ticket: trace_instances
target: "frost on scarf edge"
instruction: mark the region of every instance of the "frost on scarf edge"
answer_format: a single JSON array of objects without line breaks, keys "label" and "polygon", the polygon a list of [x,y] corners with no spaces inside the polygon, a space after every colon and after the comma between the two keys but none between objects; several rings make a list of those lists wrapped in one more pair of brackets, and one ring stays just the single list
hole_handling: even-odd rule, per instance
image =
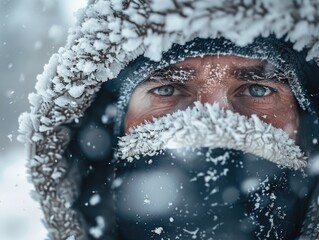
[{"label": "frost on scarf edge", "polygon": [[227,110],[221,109],[217,103],[203,105],[198,101],[193,108],[188,108],[183,111],[179,111],[140,125],[130,130],[128,134],[119,138],[119,142],[118,157],[132,161],[140,158],[140,155],[145,156],[152,156],[161,150],[166,149],[186,147],[199,147],[222,148],[240,150],[247,153],[251,153],[275,163],[283,167],[287,167],[295,170],[306,168],[306,158],[299,147],[295,144],[294,140],[290,139],[288,134],[281,129],[275,128],[259,119],[256,115],[248,117]]}]

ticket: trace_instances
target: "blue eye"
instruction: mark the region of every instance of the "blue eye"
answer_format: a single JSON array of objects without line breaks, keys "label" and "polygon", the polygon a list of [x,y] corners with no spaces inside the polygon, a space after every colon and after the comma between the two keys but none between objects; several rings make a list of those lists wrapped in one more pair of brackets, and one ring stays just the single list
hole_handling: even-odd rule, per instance
[{"label": "blue eye", "polygon": [[243,95],[255,97],[263,97],[267,96],[273,92],[273,90],[269,87],[268,87],[261,85],[255,84],[253,84],[251,85],[243,91]]},{"label": "blue eye", "polygon": [[153,93],[160,96],[170,96],[177,95],[179,92],[174,86],[170,85],[163,85],[165,86],[161,86],[156,88],[152,90]]}]

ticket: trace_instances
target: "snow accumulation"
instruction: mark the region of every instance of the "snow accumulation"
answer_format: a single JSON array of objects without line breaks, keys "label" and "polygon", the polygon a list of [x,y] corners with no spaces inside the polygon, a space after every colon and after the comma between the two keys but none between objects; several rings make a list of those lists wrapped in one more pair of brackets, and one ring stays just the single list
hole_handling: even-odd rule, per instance
[{"label": "snow accumulation", "polygon": [[152,156],[158,151],[164,149],[174,149],[184,147],[201,147],[224,148],[240,150],[262,157],[283,166],[295,169],[305,168],[306,164],[306,158],[294,141],[281,129],[277,129],[263,122],[255,115],[248,117],[226,110],[220,108],[218,102],[213,105],[207,104],[203,105],[199,102],[195,102],[195,107],[173,113],[138,126],[133,129],[126,135],[120,138],[118,154],[123,159],[128,158],[131,162],[134,158],[139,158],[139,155],[147,155]]}]

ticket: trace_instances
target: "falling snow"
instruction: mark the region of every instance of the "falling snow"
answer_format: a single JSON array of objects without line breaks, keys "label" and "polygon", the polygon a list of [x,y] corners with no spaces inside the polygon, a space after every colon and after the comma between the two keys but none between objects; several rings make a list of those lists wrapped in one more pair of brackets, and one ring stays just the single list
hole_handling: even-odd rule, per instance
[{"label": "falling snow", "polygon": [[99,202],[100,204],[101,198],[99,194],[95,194],[93,195],[92,195],[89,201],[90,205],[93,206],[97,205]]},{"label": "falling snow", "polygon": [[95,227],[91,227],[89,230],[89,232],[93,237],[97,239],[100,238],[103,234],[103,232],[105,228],[105,222],[103,218],[104,217],[99,216],[95,218],[96,222],[96,226]]},{"label": "falling snow", "polygon": [[164,229],[162,227],[158,227],[153,230],[152,231],[157,234],[160,235],[163,233]]},{"label": "falling snow", "polygon": [[[102,83],[117,76],[121,69],[138,56],[143,55],[155,61],[160,61],[163,52],[167,50],[176,42],[183,44],[197,36],[204,38],[222,36],[241,46],[249,44],[259,35],[268,36],[271,32],[278,37],[283,36],[294,43],[294,48],[300,50],[307,46],[308,60],[318,57],[319,44],[315,40],[319,38],[319,33],[313,23],[318,17],[317,5],[299,3],[297,9],[292,2],[281,2],[273,0],[261,5],[249,6],[249,1],[244,1],[243,6],[238,6],[239,2],[219,1],[196,1],[186,4],[182,1],[155,0],[147,7],[138,1],[128,2],[124,9],[120,1],[109,1],[97,0],[88,8],[77,13],[79,24],[70,31],[66,46],[61,48],[52,56],[41,75],[37,77],[36,93],[30,94],[28,98],[32,106],[30,112],[22,114],[20,118],[19,139],[28,145],[30,159],[28,163],[34,183],[39,191],[36,197],[44,207],[51,215],[46,217],[52,234],[67,236],[69,240],[77,238],[72,231],[78,234],[77,230],[81,228],[80,221],[68,200],[74,198],[79,192],[78,186],[63,175],[73,171],[63,156],[66,139],[70,136],[68,130],[59,127],[74,120],[79,123],[84,110],[88,107]],[[212,106],[197,103],[194,107],[144,123],[120,139],[118,154],[120,158],[128,160],[126,164],[134,163],[144,156],[153,156],[145,163],[150,168],[155,166],[155,157],[166,149],[174,149],[182,147],[209,147],[239,150],[267,159],[269,163],[280,167],[275,170],[298,170],[306,168],[306,156],[297,144],[283,131],[263,122],[255,115],[246,117],[225,110],[216,105]],[[127,216],[136,215],[133,208],[127,209],[127,205],[131,204],[143,213],[147,212],[145,219],[149,219],[149,214],[157,213],[164,214],[174,210],[180,214],[173,217],[165,217],[165,222],[176,223],[178,216],[189,216],[189,209],[183,209],[177,204],[186,200],[179,197],[187,188],[189,182],[182,184],[178,181],[180,176],[167,170],[157,171],[155,176],[149,172],[141,175],[139,184],[129,185],[121,178],[116,178],[112,183],[112,188],[116,190],[125,187],[133,193],[127,195],[139,201],[124,201],[125,208],[121,209]],[[269,176],[263,179],[249,178],[242,182],[239,187],[230,185],[222,189],[210,188],[215,183],[230,176],[230,168],[222,167],[232,159],[225,155],[204,162],[213,166],[192,176],[191,183],[196,184],[202,181],[210,196],[220,194],[225,205],[235,203],[242,192],[250,196],[255,212],[264,211],[264,216],[268,217],[270,229],[260,225],[258,232],[268,231],[266,236],[277,232],[272,209],[284,220],[285,215],[279,207],[274,207],[278,197],[268,190],[272,187]],[[118,114],[116,107],[110,105],[101,117],[102,126],[92,125],[79,131],[79,146],[85,158],[95,161],[104,161],[113,148],[111,134],[103,127],[114,122]],[[62,25],[54,24],[47,29],[47,38],[54,42],[63,42],[66,30]],[[103,236],[107,223],[103,216],[96,216],[94,226],[89,228],[90,235],[96,239]],[[294,74],[291,86],[302,108],[307,109],[309,102]],[[206,233],[196,226],[192,230],[187,224],[180,229],[193,239],[201,238]],[[95,192],[84,206],[96,206],[104,200]],[[33,50],[40,51],[47,44],[43,39],[37,39],[30,45]],[[16,62],[7,61],[5,65],[7,72],[17,70]],[[151,232],[163,236],[167,230],[164,226],[153,228]],[[312,157],[312,169],[314,173],[318,173],[317,157]],[[15,104],[15,93],[8,95],[10,105]],[[21,84],[29,78],[24,73],[19,77]],[[30,29],[30,24],[26,22],[21,25],[23,30]],[[228,14],[221,6],[226,3],[229,11],[235,14]],[[63,220],[63,229],[53,229]],[[252,221],[257,220],[254,214],[246,216]],[[216,230],[222,223],[216,222],[212,230]],[[315,137],[312,142],[315,146],[319,142]],[[215,171],[214,166],[222,166],[219,171]],[[5,41],[2,46],[8,46],[11,42]],[[242,163],[238,162],[236,166],[241,169]],[[210,207],[219,206],[215,201]],[[12,134],[6,135],[12,141]],[[51,202],[62,208],[57,209]],[[90,166],[89,171],[93,172],[94,168]],[[137,187],[141,187],[140,191],[135,191]],[[139,37],[141,31],[146,33]],[[269,205],[262,207],[266,201]],[[180,4],[183,8],[176,7]]]}]

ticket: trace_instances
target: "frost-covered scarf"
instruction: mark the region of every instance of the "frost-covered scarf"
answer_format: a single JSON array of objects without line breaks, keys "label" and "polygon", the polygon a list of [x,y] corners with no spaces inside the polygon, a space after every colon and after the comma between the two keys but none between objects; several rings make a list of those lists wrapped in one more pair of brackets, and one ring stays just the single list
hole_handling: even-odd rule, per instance
[{"label": "frost-covered scarf", "polygon": [[219,108],[218,104],[204,106],[197,102],[194,107],[156,119],[152,122],[139,125],[119,140],[119,155],[120,159],[116,165],[115,194],[115,201],[120,239],[130,240],[133,236],[138,239],[204,239],[291,239],[300,235],[303,220],[308,200],[307,195],[312,191],[310,183],[301,170],[306,166],[305,156],[285,132],[264,123],[254,115],[250,118]]}]

